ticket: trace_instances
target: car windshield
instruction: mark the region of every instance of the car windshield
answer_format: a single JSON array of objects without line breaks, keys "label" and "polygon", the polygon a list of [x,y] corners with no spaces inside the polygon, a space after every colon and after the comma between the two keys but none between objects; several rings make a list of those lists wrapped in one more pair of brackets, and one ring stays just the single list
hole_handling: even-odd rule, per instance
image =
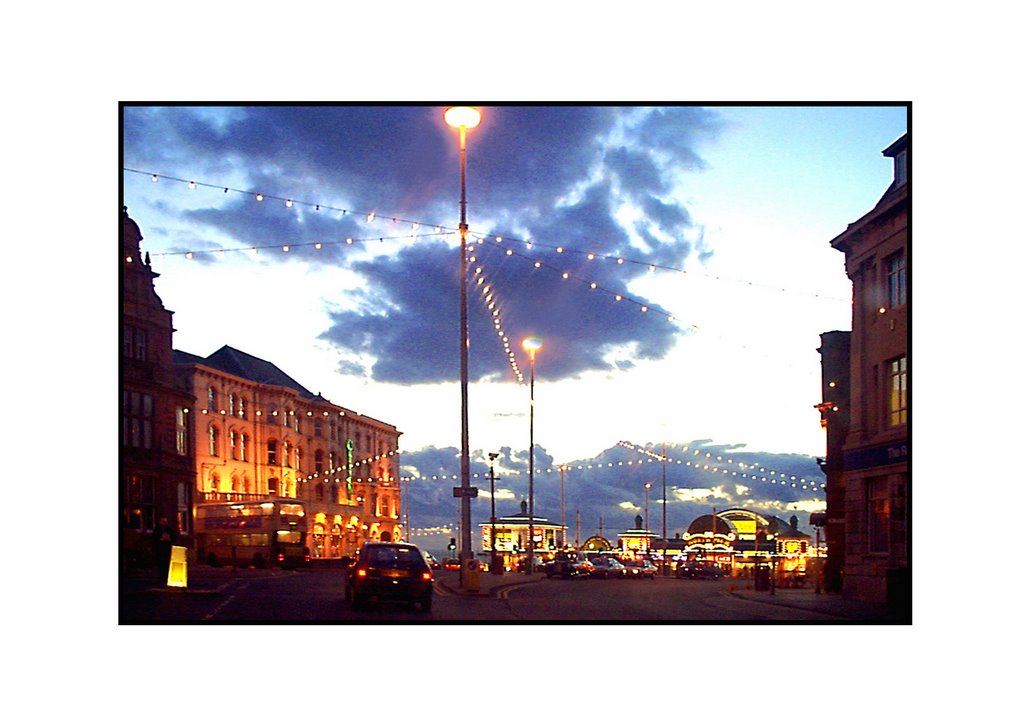
[{"label": "car windshield", "polygon": [[368,548],[365,552],[365,563],[374,566],[400,566],[407,567],[424,565],[423,558],[417,550],[411,548],[385,547]]}]

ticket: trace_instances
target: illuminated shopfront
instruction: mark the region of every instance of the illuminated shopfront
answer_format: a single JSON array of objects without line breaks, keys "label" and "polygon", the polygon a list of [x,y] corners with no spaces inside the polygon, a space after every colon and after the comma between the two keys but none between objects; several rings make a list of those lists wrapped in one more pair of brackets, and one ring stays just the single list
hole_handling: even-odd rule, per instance
[{"label": "illuminated shopfront", "polygon": [[[481,524],[482,531],[481,548],[484,553],[500,556],[506,568],[513,568],[525,554],[528,548],[529,516],[526,502],[521,502],[521,512],[514,515],[497,518],[494,524],[492,538],[492,525],[488,522]],[[533,521],[534,554],[541,558],[550,557],[557,550],[565,545],[565,526],[534,514]]]}]

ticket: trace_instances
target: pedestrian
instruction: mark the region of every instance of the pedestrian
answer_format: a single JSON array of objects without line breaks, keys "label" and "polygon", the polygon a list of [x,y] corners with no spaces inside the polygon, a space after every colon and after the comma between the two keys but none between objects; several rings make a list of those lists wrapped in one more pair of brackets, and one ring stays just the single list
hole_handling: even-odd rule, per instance
[{"label": "pedestrian", "polygon": [[153,551],[156,570],[159,575],[168,573],[171,554],[171,549],[177,538],[176,530],[170,526],[166,517],[162,517],[152,534]]}]

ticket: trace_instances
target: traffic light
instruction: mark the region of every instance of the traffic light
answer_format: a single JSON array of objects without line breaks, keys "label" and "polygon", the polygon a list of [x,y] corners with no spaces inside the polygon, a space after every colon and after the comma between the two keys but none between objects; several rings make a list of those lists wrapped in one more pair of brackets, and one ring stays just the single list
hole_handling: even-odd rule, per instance
[{"label": "traffic light", "polygon": [[454,537],[452,537],[449,543],[448,548],[451,552],[456,550],[456,541]]}]

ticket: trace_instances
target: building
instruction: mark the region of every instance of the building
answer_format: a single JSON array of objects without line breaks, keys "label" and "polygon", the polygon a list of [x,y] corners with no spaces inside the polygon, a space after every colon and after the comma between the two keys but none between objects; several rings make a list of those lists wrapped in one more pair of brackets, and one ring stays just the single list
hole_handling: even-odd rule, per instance
[{"label": "building", "polygon": [[196,403],[190,425],[194,436],[195,466],[194,488],[196,503],[275,497],[299,498],[305,502],[310,556],[315,559],[352,556],[364,541],[403,540],[398,444],[401,433],[393,426],[335,404],[302,386],[272,363],[226,345],[206,358],[175,350],[175,372],[180,385],[191,391]]},{"label": "building", "polygon": [[845,478],[842,467],[842,447],[849,429],[850,353],[850,331],[833,331],[821,334],[821,346],[818,350],[822,360],[822,400],[816,407],[820,413],[821,426],[826,429],[826,452],[832,455],[818,461],[826,479],[825,533],[828,555],[822,576],[822,585],[827,592],[840,592],[842,588],[842,577],[846,544],[845,502],[846,494]]},{"label": "building", "polygon": [[[495,562],[495,556],[499,556],[507,568],[515,567],[528,551],[528,534],[530,530],[530,519],[527,503],[523,500],[519,513],[496,518],[494,524],[487,522],[481,524],[482,534],[481,547],[482,551],[491,555],[491,563]],[[551,556],[565,545],[565,528],[563,524],[554,522],[534,514],[533,519],[534,554],[538,559]]]},{"label": "building", "polygon": [[190,392],[176,388],[172,363],[172,312],[165,309],[155,290],[154,281],[159,275],[151,269],[148,253],[143,260],[140,244],[143,238],[140,229],[124,209],[122,215],[120,370],[121,398],[120,490],[119,498],[122,532],[122,568],[145,566],[148,558],[148,536],[160,520],[165,519],[186,538],[191,528],[192,484],[195,474],[187,422],[193,400]]},{"label": "building", "polygon": [[[845,255],[845,270],[853,285],[853,313],[849,344],[849,401],[844,417],[834,420],[831,415],[844,412],[827,406],[824,417],[827,426],[848,427],[844,437],[829,437],[826,464],[829,490],[838,477],[843,491],[841,505],[833,495],[827,499],[827,539],[833,538],[833,521],[843,534],[841,589],[846,597],[906,609],[909,605],[909,436],[910,414],[909,288],[910,272],[909,239],[909,139],[905,134],[881,153],[893,160],[893,180],[872,210],[854,222],[829,244]],[[823,391],[831,379],[824,360],[834,347],[823,339]]]}]

